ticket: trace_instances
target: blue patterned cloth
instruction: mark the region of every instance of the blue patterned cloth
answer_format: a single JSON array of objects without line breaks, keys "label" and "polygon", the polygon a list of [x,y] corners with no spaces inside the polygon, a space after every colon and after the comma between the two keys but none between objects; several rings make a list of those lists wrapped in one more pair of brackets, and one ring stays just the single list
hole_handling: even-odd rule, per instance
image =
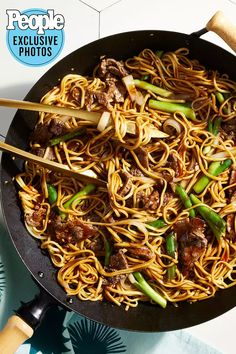
[{"label": "blue patterned cloth", "polygon": [[[183,330],[161,333],[141,333],[118,330],[88,320],[72,312],[68,312],[61,308],[50,308],[41,325],[34,334],[32,338],[25,343],[17,350],[16,354],[107,354],[116,354],[121,353],[134,354],[220,354],[220,352],[204,343]],[[13,314],[13,311],[19,307],[21,301],[27,301],[31,300],[38,290],[25,268],[11,243],[10,238],[0,223],[0,328],[6,323],[8,317]]]}]

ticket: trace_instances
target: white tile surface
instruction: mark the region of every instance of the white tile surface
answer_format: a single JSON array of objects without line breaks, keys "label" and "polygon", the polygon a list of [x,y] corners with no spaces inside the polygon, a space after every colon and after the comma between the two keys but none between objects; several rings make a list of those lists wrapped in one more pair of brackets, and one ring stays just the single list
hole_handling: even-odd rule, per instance
[{"label": "white tile surface", "polygon": [[[20,1],[14,0],[0,0],[0,34],[1,62],[0,71],[1,75],[0,86],[0,97],[6,97],[19,99],[23,98],[33,84],[45,72],[55,63],[42,67],[32,68],[19,64],[11,55],[5,45],[6,9],[10,8],[25,9],[33,7],[44,8],[54,8],[56,12],[64,14],[66,24],[65,30],[66,40],[64,48],[57,61],[72,51],[85,44],[98,38],[100,23],[100,33],[102,37],[119,32],[142,29],[153,29],[168,30],[186,33],[194,32],[204,27],[212,15],[218,10],[223,10],[230,19],[236,23],[236,5],[231,0],[200,0],[196,1],[182,0],[117,0],[66,0],[24,0]],[[235,346],[236,308],[216,319],[187,330],[192,334],[198,336],[203,340],[214,346],[224,354],[232,354],[236,352]],[[0,108],[0,133],[5,134],[13,116],[14,110]],[[217,44],[228,50],[227,45],[213,33],[207,33],[204,38]]]},{"label": "white tile surface", "polygon": [[[229,19],[236,22],[236,7],[228,0],[216,0],[212,1],[206,0],[191,1],[187,0],[167,0],[163,1],[151,0],[123,0],[123,1],[104,10],[101,14],[101,38],[111,34],[134,30],[146,29],[167,30],[185,33],[189,33],[202,29],[217,10],[224,10]],[[219,38],[215,34],[209,33],[203,36],[206,39],[220,45],[228,50],[228,46]]]}]

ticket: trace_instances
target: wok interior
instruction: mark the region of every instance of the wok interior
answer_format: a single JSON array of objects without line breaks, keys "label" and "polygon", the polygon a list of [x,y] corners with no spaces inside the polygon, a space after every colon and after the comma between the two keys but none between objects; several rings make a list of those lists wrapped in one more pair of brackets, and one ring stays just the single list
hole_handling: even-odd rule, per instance
[{"label": "wok interior", "polygon": [[[12,179],[23,167],[23,162],[17,159],[13,160],[4,153],[2,161],[2,178],[1,176],[3,210],[10,235],[22,259],[37,281],[60,302],[75,311],[89,318],[117,328],[142,331],[168,331],[192,326],[213,318],[221,314],[235,306],[236,292],[236,287],[217,292],[215,297],[205,301],[192,304],[184,302],[175,307],[169,304],[165,310],[147,303],[140,303],[138,307],[126,312],[123,307],[119,307],[109,303],[99,302],[83,302],[76,298],[72,298],[72,303],[56,280],[56,270],[52,265],[48,257],[42,254],[39,244],[26,231],[23,221],[23,215],[18,200],[16,186]],[[58,82],[58,79],[71,72],[72,67],[76,73],[83,75],[89,75],[99,60],[100,56],[105,54],[118,60],[127,58],[138,53],[145,48],[156,50],[172,51],[182,47],[188,47],[190,51],[190,57],[197,59],[209,69],[216,69],[222,73],[227,73],[231,79],[236,79],[235,72],[235,57],[222,49],[196,37],[172,32],[150,31],[138,31],[111,36],[92,43],[72,53],[57,64],[43,76],[26,96],[26,100],[38,102],[45,93]],[[28,148],[29,135],[37,120],[37,114],[25,111],[18,111],[15,116],[8,132],[6,142],[24,149]],[[41,271],[44,275],[43,279],[39,277]]]}]

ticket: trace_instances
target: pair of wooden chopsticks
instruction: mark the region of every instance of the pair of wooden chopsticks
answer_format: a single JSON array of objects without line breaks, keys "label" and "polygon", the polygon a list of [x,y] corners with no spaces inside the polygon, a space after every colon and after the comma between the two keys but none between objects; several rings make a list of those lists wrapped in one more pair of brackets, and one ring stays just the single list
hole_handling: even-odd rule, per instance
[{"label": "pair of wooden chopsticks", "polygon": [[[41,112],[56,114],[73,117],[88,121],[96,125],[98,125],[101,118],[102,114],[98,112],[90,112],[83,110],[65,107],[56,106],[39,103],[35,103],[27,101],[14,100],[10,99],[0,98],[0,106],[2,106],[20,109]],[[152,124],[148,124],[147,127],[150,137],[155,138],[162,138],[167,137],[169,135],[159,130]],[[135,135],[136,133],[136,125],[134,121],[127,121],[127,133]],[[113,124],[110,121],[109,124]]]},{"label": "pair of wooden chopsticks", "polygon": [[[98,112],[90,112],[71,108],[48,105],[40,103],[35,103],[27,101],[14,100],[10,99],[0,98],[0,106],[8,107],[26,110],[42,112],[74,117],[91,122],[98,125],[101,118],[102,114]],[[50,170],[62,173],[63,174],[82,181],[86,183],[93,183],[99,185],[105,186],[106,182],[96,178],[92,177],[70,170],[67,166],[42,158],[30,153],[24,151],[8,144],[0,142],[0,150],[7,152],[13,155],[40,165]],[[169,136],[161,131],[151,124],[150,123],[147,127],[149,135],[153,138],[161,138]],[[127,133],[132,134],[136,134],[136,123],[130,120],[127,124]],[[111,122],[108,124],[112,124]]]},{"label": "pair of wooden chopsticks", "polygon": [[[85,183],[91,183],[102,186],[106,187],[106,182],[100,179],[93,177],[88,176],[82,173],[70,170],[68,166],[40,157],[0,141],[0,150],[10,153],[12,155],[20,158],[27,161],[30,161],[48,169],[62,174],[69,177],[74,178],[81,181]],[[47,105],[38,103],[0,98],[0,106],[22,109],[26,110],[35,111],[65,115],[77,117],[87,121],[91,117],[90,112],[77,110],[76,109],[61,107]],[[98,119],[93,123],[96,123],[100,120],[101,113],[93,113],[92,117]]]}]

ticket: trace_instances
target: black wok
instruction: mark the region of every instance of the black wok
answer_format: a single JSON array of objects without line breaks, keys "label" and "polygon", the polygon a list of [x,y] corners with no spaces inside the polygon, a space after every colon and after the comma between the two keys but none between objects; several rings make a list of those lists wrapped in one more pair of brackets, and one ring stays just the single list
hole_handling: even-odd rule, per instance
[{"label": "black wok", "polygon": [[[9,233],[20,257],[40,287],[46,291],[29,305],[23,306],[17,313],[34,327],[40,322],[40,314],[54,300],[67,308],[98,322],[114,327],[122,329],[140,331],[167,331],[180,329],[192,326],[214,318],[233,308],[236,304],[236,287],[222,291],[218,291],[214,298],[192,304],[186,302],[180,303],[177,308],[170,304],[165,309],[146,303],[140,303],[137,308],[131,309],[127,312],[121,307],[105,302],[83,302],[75,297],[71,298],[67,296],[56,280],[56,270],[47,255],[42,253],[39,243],[29,235],[24,225],[22,211],[19,204],[16,186],[12,178],[23,169],[23,161],[17,159],[13,160],[8,154],[4,153],[2,157],[1,189],[2,197],[2,207]],[[118,34],[98,40],[79,49],[64,58],[48,71],[34,86],[26,96],[25,100],[38,102],[47,91],[58,83],[58,79],[71,72],[72,67],[76,73],[84,75],[91,74],[101,55],[105,55],[118,59],[125,59],[138,53],[145,48],[156,50],[172,51],[184,46],[190,49],[190,57],[196,58],[208,68],[215,69],[222,73],[227,73],[236,82],[236,60],[235,56],[217,46],[198,37],[207,31],[203,30],[190,35],[175,32],[163,31],[138,31]],[[7,134],[6,142],[22,149],[28,149],[29,135],[35,125],[38,114],[25,111],[17,111]]]}]

